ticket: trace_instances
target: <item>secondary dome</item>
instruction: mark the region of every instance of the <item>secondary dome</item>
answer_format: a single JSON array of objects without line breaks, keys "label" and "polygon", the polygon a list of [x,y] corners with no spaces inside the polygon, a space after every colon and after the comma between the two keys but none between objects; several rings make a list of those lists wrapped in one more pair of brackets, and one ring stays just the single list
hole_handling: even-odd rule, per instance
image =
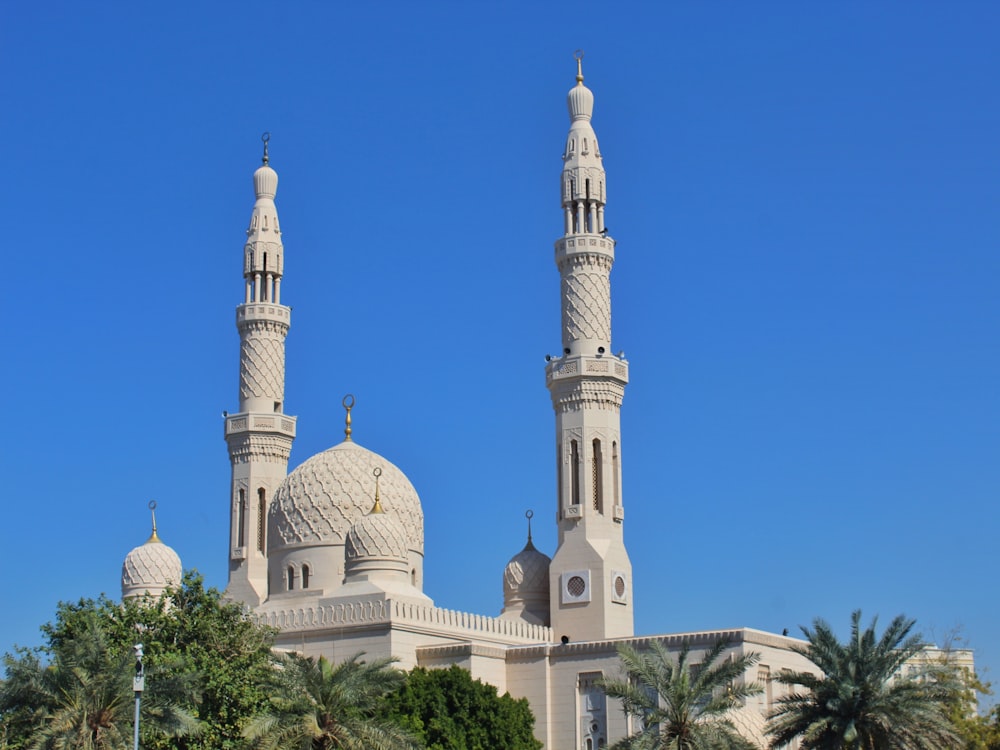
[{"label": "secondary dome", "polygon": [[550,590],[549,575],[551,559],[534,547],[531,536],[530,521],[534,512],[529,511],[526,515],[528,522],[528,537],[525,547],[510,560],[505,568],[503,578],[504,606],[500,616],[505,619],[517,619],[534,624],[548,626],[551,622],[549,595]]},{"label": "secondary dome", "polygon": [[408,559],[408,552],[406,535],[401,525],[390,515],[380,510],[372,512],[358,520],[351,528],[348,533],[345,546],[345,556],[348,567],[353,561],[366,559],[397,560],[406,563]]},{"label": "secondary dome", "polygon": [[[128,553],[123,563],[121,581],[122,597],[127,598],[146,595],[157,597],[169,587],[180,583],[182,578],[182,566],[180,558],[174,550],[162,542],[157,534],[154,514],[151,536],[143,545],[136,547]],[[151,504],[152,511],[156,504]]]},{"label": "secondary dome", "polygon": [[[409,558],[406,545],[406,533],[397,520],[384,511],[376,483],[375,496],[375,506],[369,514],[355,521],[347,535],[347,542],[344,546],[344,556],[349,568],[353,562],[365,560],[396,560],[405,564]],[[377,470],[376,479],[381,479],[382,472]]]},{"label": "secondary dome", "polygon": [[402,528],[406,549],[423,555],[423,512],[417,492],[401,470],[383,457],[348,439],[341,443],[308,459],[285,478],[275,493],[270,509],[270,550],[293,545],[340,545],[345,543],[352,525],[364,517],[371,508],[373,469],[381,468],[381,500],[386,513],[391,514]]},{"label": "secondary dome", "polygon": [[549,557],[536,549],[530,538],[525,547],[509,561],[504,571],[503,582],[505,603],[509,603],[514,598],[530,599],[541,598],[547,601],[549,594],[549,569],[551,561]]}]

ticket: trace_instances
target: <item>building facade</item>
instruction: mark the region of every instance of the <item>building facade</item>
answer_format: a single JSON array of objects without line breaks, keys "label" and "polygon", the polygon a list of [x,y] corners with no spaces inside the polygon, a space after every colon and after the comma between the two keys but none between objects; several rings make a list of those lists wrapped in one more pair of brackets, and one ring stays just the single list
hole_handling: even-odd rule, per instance
[{"label": "building facade", "polygon": [[[765,716],[786,688],[775,680],[782,672],[810,670],[812,665],[793,650],[799,640],[750,629],[644,636],[634,634],[631,563],[625,546],[620,415],[630,364],[611,348],[611,276],[617,245],[604,226],[608,184],[592,119],[595,95],[585,86],[579,58],[575,83],[568,95],[570,125],[564,148],[561,181],[562,233],[556,238],[554,256],[561,282],[562,348],[546,362],[545,376],[554,411],[557,484],[557,547],[551,559],[534,547],[531,537],[504,569],[502,613],[497,617],[438,608],[424,591],[424,519],[419,495],[406,476],[388,460],[352,440],[351,397],[345,398],[345,439],[287,472],[297,419],[284,413],[285,339],[291,325],[291,309],[282,302],[284,250],[275,200],[279,183],[265,144],[263,162],[253,175],[255,196],[242,257],[243,296],[235,311],[240,347],[238,411],[225,416],[225,435],[231,466],[228,598],[244,603],[260,621],[278,629],[277,647],[340,661],[361,651],[373,658],[395,656],[403,668],[460,666],[512,696],[527,698],[536,717],[536,735],[548,750],[597,750],[635,731],[618,706],[608,703],[597,680],[620,673],[617,646],[624,642],[641,647],[655,638],[678,650],[687,642],[695,655],[724,638],[734,653],[757,652],[761,659],[743,678],[765,688],[733,715],[742,732],[762,745]],[[177,581],[181,565],[156,535],[155,526],[150,541],[130,553],[123,571],[123,596],[163,590],[165,570]]]}]

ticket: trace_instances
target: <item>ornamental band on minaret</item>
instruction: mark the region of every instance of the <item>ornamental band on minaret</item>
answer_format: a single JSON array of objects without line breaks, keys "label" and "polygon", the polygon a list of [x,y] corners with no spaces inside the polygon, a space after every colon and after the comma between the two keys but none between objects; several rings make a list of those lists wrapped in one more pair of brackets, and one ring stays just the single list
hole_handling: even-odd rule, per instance
[{"label": "ornamental band on minaret", "polygon": [[232,467],[230,540],[228,596],[255,607],[267,597],[267,516],[272,494],[285,476],[295,430],[295,418],[283,414],[285,357],[284,345],[290,324],[290,308],[281,304],[281,283],[283,272],[283,246],[274,199],[278,180],[277,174],[269,165],[268,134],[264,134],[263,164],[253,175],[255,198],[243,256],[244,302],[236,308],[236,321],[240,336],[240,380],[239,413],[226,415],[225,432]]},{"label": "ornamental band on minaret", "polygon": [[558,546],[550,567],[550,612],[554,635],[577,641],[633,636],[631,564],[624,545],[621,476],[620,409],[628,376],[628,365],[622,355],[611,355],[610,274],[615,255],[615,243],[605,228],[606,182],[601,153],[591,122],[594,96],[583,84],[582,53],[577,53],[577,82],[567,95],[571,124],[564,151],[561,183],[564,235],[555,242],[555,260],[561,276],[562,352],[547,363],[546,378],[556,416],[558,500],[557,508]]}]

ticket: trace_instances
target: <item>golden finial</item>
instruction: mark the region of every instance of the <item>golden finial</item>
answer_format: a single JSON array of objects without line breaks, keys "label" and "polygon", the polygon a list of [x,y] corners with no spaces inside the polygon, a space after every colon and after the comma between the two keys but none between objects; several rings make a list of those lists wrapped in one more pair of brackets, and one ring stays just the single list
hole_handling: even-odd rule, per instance
[{"label": "golden finial", "polygon": [[382,473],[382,469],[379,467],[375,467],[372,473],[376,480],[375,499],[371,513],[376,514],[380,514],[384,513],[383,509],[380,502],[379,485],[379,479]]},{"label": "golden finial", "polygon": [[578,69],[576,79],[578,85],[582,85],[584,78],[582,72],[582,60],[584,56],[584,51],[581,49],[579,49],[574,52],[574,59],[576,60]]},{"label": "golden finial", "polygon": [[262,141],[264,145],[262,161],[263,165],[268,165],[269,161],[268,145],[271,135],[269,132],[264,132],[261,137]]},{"label": "golden finial", "polygon": [[344,396],[342,401],[342,405],[346,411],[345,424],[345,442],[352,442],[352,426],[351,411],[355,404],[355,398],[351,393]]},{"label": "golden finial", "polygon": [[155,500],[151,500],[148,504],[148,508],[150,509],[152,518],[152,531],[150,536],[146,543],[162,543],[157,534],[157,528],[156,524],[155,511],[157,504]]},{"label": "golden finial", "polygon": [[533,510],[528,509],[525,514],[528,524],[528,538],[526,548],[533,548],[532,536],[531,531],[531,520],[533,517]]}]

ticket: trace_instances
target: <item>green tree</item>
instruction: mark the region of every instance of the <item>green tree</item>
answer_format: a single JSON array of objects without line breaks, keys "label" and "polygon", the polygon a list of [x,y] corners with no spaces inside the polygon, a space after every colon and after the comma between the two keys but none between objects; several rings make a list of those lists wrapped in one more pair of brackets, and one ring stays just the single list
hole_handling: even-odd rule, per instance
[{"label": "green tree", "polygon": [[286,654],[279,660],[268,687],[270,709],[249,720],[243,734],[262,750],[329,750],[336,747],[345,750],[414,750],[417,746],[414,738],[397,723],[384,717],[383,704],[385,696],[399,687],[406,677],[391,666],[394,660],[386,659],[365,662],[359,653],[346,661],[335,665],[322,656],[318,660],[296,654]]},{"label": "green tree", "polygon": [[499,695],[495,687],[474,679],[467,670],[455,665],[447,669],[414,668],[409,674],[405,684],[388,698],[388,714],[412,732],[428,750],[494,750],[499,747],[511,750],[540,750],[542,746],[533,735],[534,718],[526,699],[513,699],[509,694]]},{"label": "green tree", "polygon": [[[22,652],[20,658],[6,656],[7,677],[0,685],[0,710],[15,738],[8,737],[9,746],[59,750],[117,750],[131,745],[134,718],[133,655],[114,649],[95,612],[80,618],[78,631],[75,636],[62,638],[51,650],[49,663],[43,663],[36,652]],[[182,737],[199,733],[200,727],[194,716],[183,707],[193,696],[193,685],[182,677],[154,672],[143,695],[140,725],[148,736]]]},{"label": "green tree", "polygon": [[781,675],[779,681],[797,688],[795,692],[780,699],[769,720],[767,732],[772,737],[772,747],[780,747],[800,737],[802,750],[944,750],[963,747],[946,709],[959,689],[953,671],[929,663],[916,672],[900,670],[904,664],[920,654],[924,647],[919,635],[911,634],[916,621],[898,615],[878,638],[875,631],[877,618],[864,630],[861,626],[861,611],[852,613],[851,637],[847,643],[840,643],[827,623],[821,619],[815,620],[813,628],[801,628],[808,643],[795,649],[819,668],[823,676],[802,672]]},{"label": "green tree", "polygon": [[1000,750],[1000,707],[995,706],[988,716],[979,715],[975,710],[978,695],[987,696],[993,694],[990,685],[982,681],[975,672],[954,663],[951,657],[951,649],[946,647],[940,661],[942,668],[952,670],[957,688],[946,701],[944,707],[945,712],[962,741],[961,747],[965,750]]},{"label": "green tree", "polygon": [[615,747],[630,750],[743,750],[755,745],[741,735],[727,715],[748,697],[759,693],[762,689],[755,683],[747,683],[742,679],[747,669],[757,663],[760,655],[752,653],[722,658],[729,644],[724,640],[717,641],[698,663],[691,663],[690,645],[685,642],[675,658],[664,643],[653,640],[647,650],[640,650],[623,643],[618,650],[624,673],[622,679],[604,679],[602,683],[607,696],[621,700],[625,713],[640,720],[643,726],[637,733],[617,743]]},{"label": "green tree", "polygon": [[[238,604],[224,601],[217,590],[205,587],[201,575],[188,571],[180,585],[159,598],[147,598],[116,602],[104,596],[58,605],[55,620],[41,627],[47,643],[39,650],[6,657],[7,672],[30,666],[31,660],[43,663],[86,631],[91,621],[96,622],[106,641],[109,654],[130,661],[134,643],[144,643],[148,691],[153,691],[159,679],[181,680],[193,689],[186,706],[201,723],[202,733],[170,740],[143,732],[143,747],[149,750],[237,750],[248,746],[241,733],[241,723],[267,705],[264,686],[272,665],[271,648],[274,636],[273,630],[257,625]],[[0,706],[0,730],[7,725],[7,741],[11,748],[25,747],[24,739],[36,717],[26,715],[23,709]],[[131,662],[127,671],[131,681]]]}]

